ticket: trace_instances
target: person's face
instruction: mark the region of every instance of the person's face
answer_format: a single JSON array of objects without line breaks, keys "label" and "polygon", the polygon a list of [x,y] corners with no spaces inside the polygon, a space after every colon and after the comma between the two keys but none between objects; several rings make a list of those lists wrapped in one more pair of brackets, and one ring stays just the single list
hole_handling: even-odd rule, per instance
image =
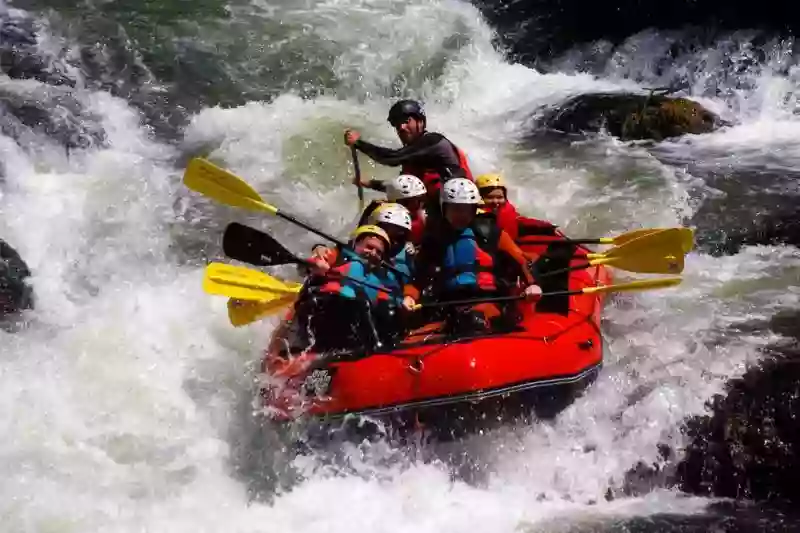
[{"label": "person's face", "polygon": [[395,129],[397,134],[403,145],[408,145],[421,136],[424,132],[424,121],[420,119],[410,116],[403,118],[392,123],[392,125]]},{"label": "person's face", "polygon": [[397,202],[405,207],[412,214],[412,218],[421,208],[423,203],[424,197],[417,197],[413,198],[398,199]]},{"label": "person's face", "polygon": [[485,204],[489,207],[494,210],[499,208],[506,204],[506,198],[505,193],[503,189],[498,187],[491,190],[482,196]]},{"label": "person's face", "polygon": [[476,206],[472,204],[444,204],[444,215],[449,224],[455,229],[459,230],[468,227],[474,219],[476,211]]},{"label": "person's face", "polygon": [[367,235],[357,241],[354,247],[355,252],[359,255],[366,258],[372,263],[380,263],[381,260],[385,252],[386,245],[384,240],[374,235]]},{"label": "person's face", "polygon": [[392,245],[388,251],[392,255],[393,255],[400,251],[407,241],[409,236],[409,231],[402,227],[391,224],[382,223],[378,226],[385,230],[390,238]]}]

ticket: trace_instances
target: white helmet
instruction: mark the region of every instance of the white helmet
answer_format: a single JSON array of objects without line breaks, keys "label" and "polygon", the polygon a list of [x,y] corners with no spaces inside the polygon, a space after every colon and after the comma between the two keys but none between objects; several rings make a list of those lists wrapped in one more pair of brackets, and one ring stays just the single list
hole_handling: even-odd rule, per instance
[{"label": "white helmet", "polygon": [[481,203],[481,197],[477,186],[471,180],[464,178],[455,178],[445,182],[440,193],[440,200],[442,204],[466,204],[477,205]]},{"label": "white helmet", "polygon": [[390,202],[394,202],[400,199],[413,198],[423,196],[427,193],[426,188],[421,179],[413,175],[407,174],[401,174],[387,184],[387,198]]},{"label": "white helmet", "polygon": [[367,223],[375,225],[385,223],[401,227],[406,230],[410,231],[412,227],[412,220],[408,209],[401,205],[396,203],[384,203],[377,207],[370,215]]}]

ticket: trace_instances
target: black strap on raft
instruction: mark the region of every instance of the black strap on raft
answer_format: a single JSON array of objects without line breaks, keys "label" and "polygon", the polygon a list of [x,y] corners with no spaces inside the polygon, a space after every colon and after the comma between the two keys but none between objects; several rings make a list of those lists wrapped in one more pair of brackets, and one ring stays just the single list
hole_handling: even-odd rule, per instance
[{"label": "black strap on raft", "polygon": [[314,292],[298,304],[297,317],[302,333],[310,335],[305,339],[309,345],[313,339],[313,350],[322,353],[346,353],[365,357],[374,350],[376,337],[371,330],[368,316],[369,310],[368,302],[360,298],[351,299],[335,294]]},{"label": "black strap on raft", "polygon": [[[568,268],[578,246],[567,241],[553,241],[539,258],[535,261],[532,269],[535,273],[537,283],[545,293],[568,291],[571,271],[564,271],[558,274],[550,276],[542,276],[547,273]],[[548,297],[541,299],[536,305],[537,312],[544,312],[565,315],[569,314],[569,295]]]}]

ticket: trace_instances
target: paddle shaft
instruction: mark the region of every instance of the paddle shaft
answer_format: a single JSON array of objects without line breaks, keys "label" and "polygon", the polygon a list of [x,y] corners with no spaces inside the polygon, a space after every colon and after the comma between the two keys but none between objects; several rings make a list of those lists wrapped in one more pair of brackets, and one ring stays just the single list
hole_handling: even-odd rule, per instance
[{"label": "paddle shaft", "polygon": [[[386,293],[392,295],[400,296],[401,294],[387,288],[378,286],[341,274],[334,272],[330,272],[325,274],[334,277],[343,279],[363,286],[377,291]],[[310,265],[310,262],[303,261],[303,264]]]},{"label": "paddle shaft", "polygon": [[[606,261],[593,263],[594,262],[588,262],[569,267],[559,269],[543,273],[538,276],[538,278],[545,278],[551,276],[562,274],[573,271],[585,269],[595,266],[608,266],[617,267],[613,256]],[[624,265],[620,265],[618,268],[625,270],[638,272],[639,270],[624,267]],[[660,269],[658,273],[672,273],[672,271],[662,271]],[[575,258],[586,257],[585,256],[576,255]],[[602,259],[598,257],[597,259]]]},{"label": "paddle shaft", "polygon": [[361,177],[360,164],[357,152],[355,146],[351,146],[351,155],[354,167],[354,179],[357,186],[357,190],[359,202],[360,207],[363,209],[364,203],[364,194],[363,187],[361,183]]},{"label": "paddle shaft", "polygon": [[[315,266],[312,260],[300,258],[268,234],[233,221],[226,229],[223,241],[223,250],[225,254],[234,259],[257,266],[275,266],[283,264],[294,264],[309,267]],[[382,287],[378,287],[342,274],[332,273],[337,276],[373,289],[390,294],[395,294],[395,292]],[[246,243],[247,246],[234,246],[234,243]],[[271,249],[272,253],[265,253],[261,250]]]},{"label": "paddle shaft", "polygon": [[[323,275],[340,278],[363,286],[369,288],[392,295],[399,295],[393,290],[371,284],[367,282],[334,272],[330,271]],[[314,267],[314,262],[311,260],[305,260],[295,256],[296,264],[303,265],[310,267]]]},{"label": "paddle shaft", "polygon": [[538,276],[538,278],[544,278],[573,271],[578,270],[589,268],[596,265],[589,262],[577,265],[565,268],[555,270],[543,273]]},{"label": "paddle shaft", "polygon": [[[674,286],[682,282],[682,278],[678,277],[661,278],[646,280],[640,280],[614,285],[605,285],[590,287],[569,291],[558,291],[541,294],[541,297],[556,296],[565,296],[582,294],[586,294],[639,291],[644,290],[650,290]],[[498,302],[519,300],[525,298],[524,294],[520,295],[482,298],[421,304],[419,307],[438,307],[458,305],[469,305],[486,302]]]},{"label": "paddle shaft", "polygon": [[636,239],[659,233],[673,229],[681,229],[681,243],[684,253],[690,252],[693,247],[693,232],[687,228],[651,228],[647,229],[633,230],[623,234],[618,235],[614,237],[598,238],[570,239],[566,237],[562,239],[533,239],[522,238],[518,240],[518,244],[539,245],[548,245],[562,243],[565,245],[569,244],[580,245],[594,244],[595,245],[621,245]]},{"label": "paddle shaft", "polygon": [[[486,298],[470,299],[431,303],[421,304],[422,308],[442,307],[451,306],[470,305],[480,303],[485,303],[504,302],[520,300],[526,297],[523,295],[516,295],[512,296],[492,297]],[[580,290],[575,290],[571,291],[558,291],[541,294],[541,297],[562,296],[584,294],[584,291]]]},{"label": "paddle shaft", "polygon": [[[201,158],[194,158],[188,166],[183,181],[191,189],[231,206],[264,211],[281,218],[327,240],[341,247],[352,251],[353,248],[337,238],[302,221],[265,202],[252,187],[239,177]],[[391,271],[401,276],[405,275],[388,262],[384,260],[382,264]]]},{"label": "paddle shaft", "polygon": [[608,250],[603,254],[576,254],[574,258],[581,258],[587,262],[574,266],[569,266],[541,274],[539,277],[547,277],[583,269],[602,264],[634,272],[657,273],[675,273],[683,270],[683,258],[685,254],[681,234],[677,228],[672,229],[658,230],[633,238],[630,237],[643,232],[640,230],[619,236],[613,239],[625,241]]},{"label": "paddle shaft", "polygon": [[[342,241],[314,227],[309,225],[294,217],[279,210],[277,210],[274,214],[290,222],[319,236],[328,240],[344,249],[349,250],[354,252],[353,248]],[[382,260],[382,265],[393,272],[405,278],[406,275],[386,261]]]},{"label": "paddle shaft", "polygon": [[[360,280],[332,271],[329,271],[322,275],[339,278],[361,285],[365,287],[392,295],[399,295],[393,290],[371,284],[367,282]],[[313,267],[314,265],[313,261],[296,258],[296,264],[303,265],[309,267]]]},{"label": "paddle shaft", "polygon": [[[296,291],[276,291],[273,289],[263,288],[256,282],[249,282],[245,280],[236,280],[228,278],[211,275],[210,280],[214,282],[233,287],[240,287],[246,289],[254,289],[270,292],[278,292],[287,295],[294,294]],[[395,291],[352,278],[348,276],[334,272],[329,272],[324,275],[334,278],[346,280],[375,290],[393,295],[400,296]],[[304,283],[303,288],[307,287],[307,283]]]},{"label": "paddle shaft", "polygon": [[638,238],[644,237],[650,234],[657,233],[664,231],[669,228],[654,228],[652,229],[647,229],[633,230],[615,237],[595,238],[572,239],[565,237],[562,239],[552,240],[534,239],[526,239],[519,241],[523,244],[528,244],[541,245],[558,243],[579,245],[594,244],[620,245]]},{"label": "paddle shaft", "polygon": [[523,238],[518,240],[518,244],[533,245],[561,244],[566,245],[575,244],[579,245],[590,244],[610,244],[607,239],[557,239],[547,240],[527,239]]},{"label": "paddle shaft", "polygon": [[[279,210],[274,214],[280,217],[305,229],[319,236],[328,240],[344,249],[355,252],[352,246],[350,246],[334,237],[303,222],[290,215],[286,214]],[[404,278],[408,276],[385,260],[381,260],[381,263],[385,268]],[[359,257],[359,261],[364,262]]]}]

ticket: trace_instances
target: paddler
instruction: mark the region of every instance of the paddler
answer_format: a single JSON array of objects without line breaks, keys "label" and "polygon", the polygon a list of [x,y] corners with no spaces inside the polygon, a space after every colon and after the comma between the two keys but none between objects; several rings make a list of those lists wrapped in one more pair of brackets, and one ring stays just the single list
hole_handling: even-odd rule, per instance
[{"label": "paddler", "polygon": [[391,245],[391,239],[383,229],[374,225],[365,225],[357,228],[352,235],[351,245],[354,251],[344,250],[336,255],[335,262],[330,263],[324,259],[316,258],[312,260],[311,277],[308,281],[308,296],[298,303],[296,314],[301,326],[300,330],[310,332],[316,350],[325,351],[358,347],[366,348],[381,344],[386,336],[397,330],[397,322],[394,311],[400,305],[401,292],[391,292],[386,271],[380,262],[387,258]]},{"label": "paddler", "polygon": [[412,175],[403,174],[388,182],[385,186],[387,197],[386,201],[380,200],[373,200],[363,212],[359,220],[359,225],[368,224],[370,218],[378,207],[388,202],[400,204],[407,209],[411,218],[412,226],[408,240],[418,246],[421,242],[425,227],[426,215],[424,208],[426,190],[422,180]]},{"label": "paddler", "polygon": [[[404,284],[411,280],[416,248],[410,239],[413,229],[413,221],[407,208],[398,203],[381,203],[372,211],[363,223],[376,226],[386,232],[391,242],[387,255],[397,272],[386,270],[386,285],[400,292]],[[315,246],[312,251],[313,258],[321,260],[328,264],[335,264],[341,251],[337,248],[332,248],[321,244]]]},{"label": "paddler", "polygon": [[[380,164],[393,167],[402,166],[401,173],[413,175],[422,180],[427,190],[428,205],[437,208],[439,193],[442,183],[450,179],[458,177],[473,179],[467,160],[466,154],[440,133],[426,131],[426,115],[421,104],[414,100],[399,100],[390,109],[387,119],[394,129],[404,147],[397,149],[382,147],[361,140],[359,132],[349,129],[345,131],[344,141],[347,146],[352,146]],[[385,185],[376,179],[360,185],[381,191],[385,190]]]},{"label": "paddler", "polygon": [[519,232],[519,215],[516,209],[508,199],[508,193],[506,185],[501,175],[492,173],[478,176],[475,181],[483,201],[483,209],[488,212],[493,214],[496,220],[497,226],[508,234],[513,240],[517,240]]},{"label": "paddler", "polygon": [[[403,305],[408,311],[413,311],[424,289],[432,287],[434,297],[439,301],[487,298],[503,293],[503,283],[509,281],[502,278],[501,260],[506,258],[513,262],[522,276],[522,293],[527,301],[537,301],[541,294],[541,289],[535,284],[526,256],[507,233],[498,228],[491,219],[476,218],[476,213],[481,201],[479,190],[471,180],[456,178],[445,183],[442,188],[441,201],[444,223],[426,237],[417,256],[415,280],[405,286]],[[461,309],[450,309],[447,318],[451,331],[464,332],[479,332],[489,330],[501,317],[501,310],[496,304],[483,302]]]}]

